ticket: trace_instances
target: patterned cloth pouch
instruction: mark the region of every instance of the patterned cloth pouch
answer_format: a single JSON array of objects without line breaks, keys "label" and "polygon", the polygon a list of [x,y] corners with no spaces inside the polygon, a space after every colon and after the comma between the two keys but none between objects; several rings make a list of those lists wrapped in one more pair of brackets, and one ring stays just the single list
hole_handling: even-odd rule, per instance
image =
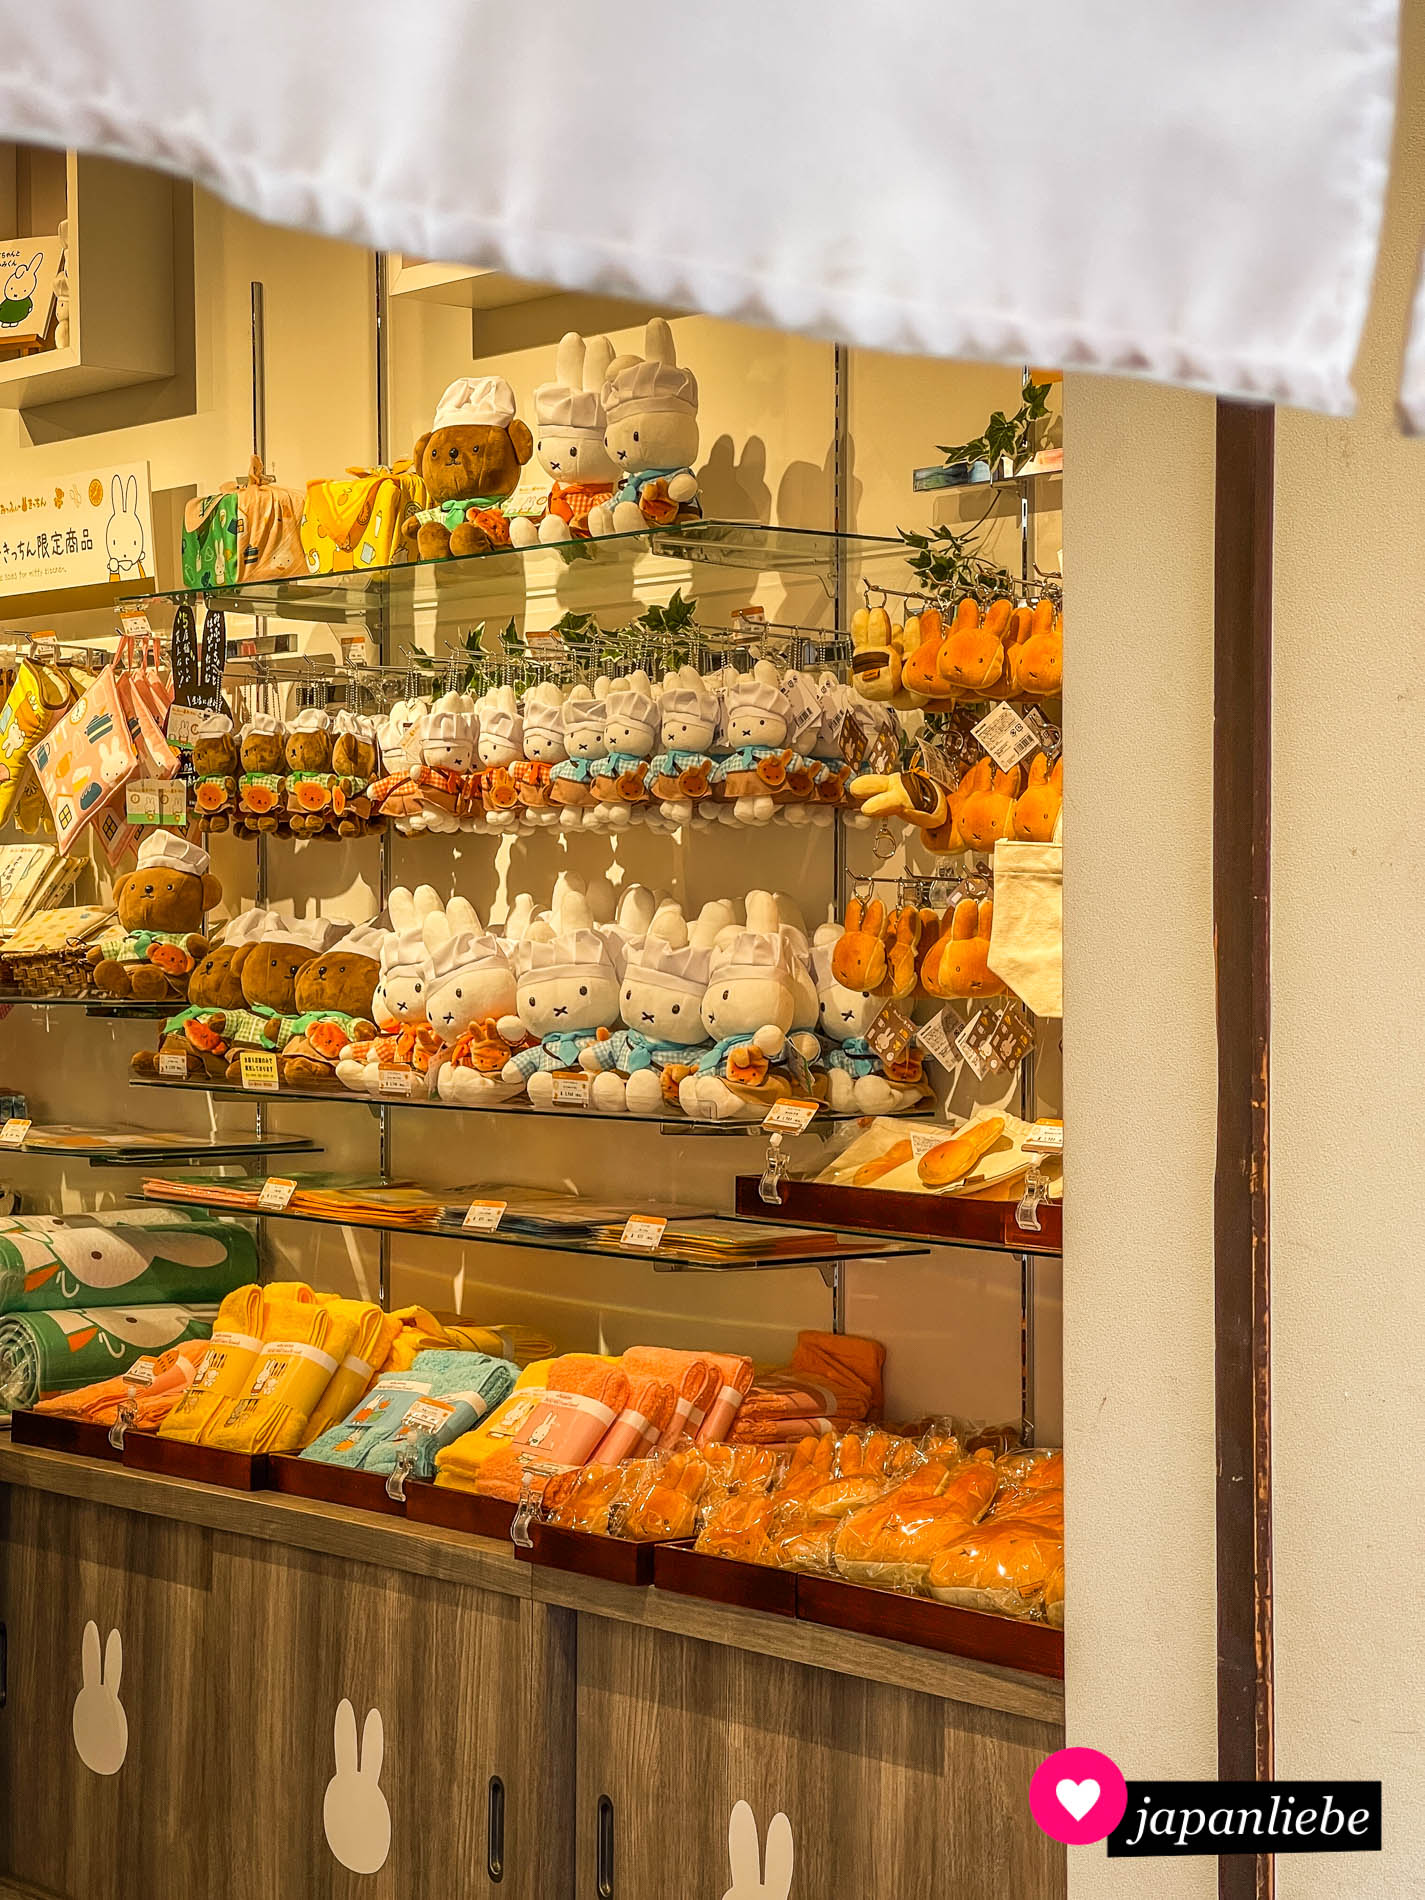
[{"label": "patterned cloth pouch", "polygon": [[65,850],[135,772],[137,755],[113,668],[106,668],[33,750],[35,772],[50,808],[60,849]]},{"label": "patterned cloth pouch", "polygon": [[401,529],[413,508],[424,504],[425,489],[408,461],[399,461],[390,468],[350,467],[345,478],[309,482],[299,531],[307,572],[339,572],[390,565],[406,558]]}]

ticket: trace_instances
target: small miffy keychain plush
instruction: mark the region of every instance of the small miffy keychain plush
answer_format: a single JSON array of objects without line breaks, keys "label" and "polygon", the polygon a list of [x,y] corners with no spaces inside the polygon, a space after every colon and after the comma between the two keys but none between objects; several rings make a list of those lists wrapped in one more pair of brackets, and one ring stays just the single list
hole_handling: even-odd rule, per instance
[{"label": "small miffy keychain plush", "polygon": [[617,829],[627,825],[649,796],[646,780],[659,729],[659,709],[647,674],[640,668],[628,676],[611,682],[605,701],[605,755],[594,764],[590,783],[599,820]]},{"label": "small miffy keychain plush", "polygon": [[609,503],[619,479],[619,471],[604,444],[606,421],[600,395],[614,360],[613,348],[606,335],[587,340],[572,331],[561,338],[556,359],[556,381],[535,388],[535,455],[553,482],[542,518],[520,517],[510,522],[511,541],[517,548],[589,538],[588,518],[593,509]]}]

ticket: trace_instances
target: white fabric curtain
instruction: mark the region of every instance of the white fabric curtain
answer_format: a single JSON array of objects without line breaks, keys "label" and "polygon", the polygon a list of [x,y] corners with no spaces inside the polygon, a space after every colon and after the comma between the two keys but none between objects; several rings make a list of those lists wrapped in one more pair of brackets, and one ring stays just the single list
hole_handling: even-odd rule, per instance
[{"label": "white fabric curtain", "polygon": [[892,350],[1130,373],[1250,398],[1344,412],[1375,257],[1393,117],[1398,0],[785,0],[627,0],[601,8],[507,0],[429,0],[409,11],[380,0],[241,0],[0,0],[0,135],[109,153],[187,173],[260,217],[393,249]]}]

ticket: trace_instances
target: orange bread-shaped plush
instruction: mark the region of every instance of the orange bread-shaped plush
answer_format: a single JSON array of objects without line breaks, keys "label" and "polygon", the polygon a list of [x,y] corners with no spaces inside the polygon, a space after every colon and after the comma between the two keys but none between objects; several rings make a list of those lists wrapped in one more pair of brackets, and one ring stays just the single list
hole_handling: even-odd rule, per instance
[{"label": "orange bread-shaped plush", "polygon": [[982,622],[972,601],[962,602],[957,618],[943,644],[937,660],[937,677],[942,686],[963,695],[982,696],[995,687],[1003,676],[1004,662],[1003,640],[1009,626],[1011,602],[997,598],[990,605]]},{"label": "orange bread-shaped plush", "polygon": [[882,1177],[910,1160],[913,1154],[912,1145],[908,1139],[902,1139],[895,1142],[880,1156],[863,1164],[853,1176],[852,1185],[858,1187],[870,1186]]},{"label": "orange bread-shaped plush", "polygon": [[886,973],[879,992],[897,1001],[913,996],[917,987],[917,971],[921,921],[918,907],[906,906],[892,914],[888,921],[884,939],[885,949]]},{"label": "orange bread-shaped plush", "polygon": [[1025,1517],[1006,1520],[991,1518],[940,1546],[929,1565],[929,1590],[938,1600],[957,1606],[1024,1618],[1043,1615],[1044,1593],[1052,1575],[1063,1570],[1063,1530]]},{"label": "orange bread-shaped plush", "polygon": [[901,688],[923,698],[945,700],[954,697],[954,689],[939,679],[938,660],[946,637],[940,612],[933,608],[926,608],[919,617],[920,644],[902,661]]},{"label": "orange bread-shaped plush", "polygon": [[1032,1447],[1004,1454],[995,1462],[1000,1486],[995,1505],[996,1514],[1011,1501],[1052,1491],[1062,1491],[1064,1482],[1063,1451]]},{"label": "orange bread-shaped plush", "polygon": [[637,1541],[663,1541],[691,1538],[696,1531],[699,1502],[705,1492],[712,1472],[702,1455],[694,1451],[675,1453],[650,1468],[647,1478],[635,1491],[617,1527],[619,1535]]},{"label": "orange bread-shaped plush", "polygon": [[926,1186],[933,1188],[949,1185],[964,1178],[1004,1134],[1005,1122],[1002,1116],[991,1116],[961,1130],[956,1136],[932,1149],[922,1156],[917,1167],[918,1176]]},{"label": "orange bread-shaped plush", "polygon": [[1027,788],[1014,803],[1011,824],[1012,836],[1019,841],[1048,843],[1053,840],[1062,805],[1063,767],[1062,755],[1050,771],[1046,755],[1038,752],[1031,761]]},{"label": "orange bread-shaped plush", "polygon": [[832,949],[832,972],[837,982],[849,989],[875,992],[886,978],[887,970],[884,940],[885,907],[878,899],[864,905],[861,900],[853,898],[848,905],[841,936]]},{"label": "orange bread-shaped plush", "polygon": [[956,811],[958,828],[967,848],[984,852],[992,851],[996,842],[1010,836],[1014,805],[1020,791],[1021,775],[1018,766],[1007,772],[997,771],[987,757],[972,768],[963,798]]},{"label": "orange bread-shaped plush", "polygon": [[633,1467],[589,1465],[575,1471],[552,1475],[543,1492],[543,1514],[546,1521],[559,1528],[599,1535],[609,1535],[609,1512],[631,1478]]},{"label": "orange bread-shaped plush", "polygon": [[1063,681],[1063,628],[1062,613],[1056,613],[1053,603],[1046,598],[1037,603],[1029,635],[1012,650],[1013,684],[1016,692],[1025,696],[1040,698],[1053,698],[1061,694]]},{"label": "orange bread-shaped plush", "polygon": [[955,937],[955,919],[958,906],[948,906],[921,960],[919,975],[921,989],[929,996],[945,996],[950,994],[941,988],[941,972],[946,954]]},{"label": "orange bread-shaped plush", "polygon": [[1061,1562],[1049,1574],[1045,1581],[1041,1599],[1045,1620],[1053,1627],[1062,1629],[1064,1622],[1064,1566]]},{"label": "orange bread-shaped plush", "polygon": [[956,906],[950,941],[943,947],[937,969],[935,994],[955,998],[970,998],[1003,993],[1004,985],[989,969],[988,957],[993,921],[993,901],[988,899],[978,901],[966,898]]},{"label": "orange bread-shaped plush", "polygon": [[836,1570],[853,1580],[901,1590],[918,1590],[924,1586],[934,1554],[943,1544],[962,1537],[990,1505],[996,1482],[992,1464],[988,1459],[968,1461],[951,1470],[932,1461],[877,1501],[847,1518],[835,1536],[834,1551]]}]

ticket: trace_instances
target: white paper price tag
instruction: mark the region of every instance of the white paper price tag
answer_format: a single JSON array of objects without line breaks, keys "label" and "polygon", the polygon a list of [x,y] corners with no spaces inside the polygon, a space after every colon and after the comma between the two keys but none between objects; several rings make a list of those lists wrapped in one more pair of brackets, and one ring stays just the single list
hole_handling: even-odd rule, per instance
[{"label": "white paper price tag", "polygon": [[277,1092],[280,1084],[276,1053],[272,1051],[244,1050],[240,1052],[240,1079],[243,1089],[264,1092]]},{"label": "white paper price tag", "polygon": [[428,1397],[415,1400],[406,1412],[400,1426],[394,1436],[394,1443],[410,1442],[423,1430],[437,1432],[446,1425],[456,1410],[455,1405],[441,1398]]},{"label": "white paper price tag", "polygon": [[128,638],[138,640],[151,640],[155,636],[146,611],[135,608],[121,608],[119,614],[120,621],[124,633]]},{"label": "white paper price tag", "polygon": [[954,1046],[953,1035],[959,1031],[959,1021],[952,1018],[948,1029],[946,1021],[947,1011],[942,1010],[927,1022],[916,1027],[916,1039],[922,1050],[951,1074],[960,1068],[962,1059]]},{"label": "white paper price tag", "polygon": [[157,1060],[157,1073],[162,1079],[185,1080],[188,1074],[187,1057],[179,1052],[160,1053]]},{"label": "white paper price tag", "polygon": [[820,1105],[814,1100],[805,1100],[797,1098],[784,1098],[773,1105],[764,1118],[762,1125],[766,1128],[798,1133],[803,1132],[815,1116]]},{"label": "white paper price tag", "polygon": [[1020,1144],[1025,1153],[1047,1154],[1063,1153],[1063,1126],[1047,1124],[1035,1124],[1031,1134]]},{"label": "white paper price tag", "polygon": [[658,1250],[666,1227],[666,1218],[632,1216],[626,1222],[619,1241],[622,1246],[647,1251]]},{"label": "white paper price tag", "polygon": [[258,1209],[265,1212],[282,1212],[292,1200],[297,1184],[293,1179],[282,1177],[268,1177],[258,1197]]},{"label": "white paper price tag", "polygon": [[479,1201],[469,1204],[461,1225],[466,1229],[481,1232],[493,1232],[498,1229],[507,1205],[505,1201]]},{"label": "white paper price tag", "polygon": [[379,1071],[378,1090],[381,1095],[402,1098],[410,1097],[412,1091],[413,1075],[411,1070],[391,1068]]},{"label": "white paper price tag", "polygon": [[586,1074],[561,1074],[554,1075],[552,1089],[552,1103],[559,1106],[588,1107],[590,1099],[591,1077]]},{"label": "white paper price tag", "polygon": [[927,1154],[936,1148],[944,1145],[951,1137],[938,1130],[931,1131],[911,1131],[908,1138],[911,1146],[913,1160],[919,1162]]},{"label": "white paper price tag", "polygon": [[998,705],[972,729],[973,736],[1001,771],[1007,771],[1037,749],[1041,742],[1034,728],[1007,703]]},{"label": "white paper price tag", "polygon": [[202,708],[174,705],[169,710],[166,725],[166,736],[175,748],[190,749],[202,722],[207,715]]},{"label": "white paper price tag", "polygon": [[22,1146],[32,1125],[31,1119],[13,1118],[6,1120],[0,1130],[0,1146],[18,1148]]}]

